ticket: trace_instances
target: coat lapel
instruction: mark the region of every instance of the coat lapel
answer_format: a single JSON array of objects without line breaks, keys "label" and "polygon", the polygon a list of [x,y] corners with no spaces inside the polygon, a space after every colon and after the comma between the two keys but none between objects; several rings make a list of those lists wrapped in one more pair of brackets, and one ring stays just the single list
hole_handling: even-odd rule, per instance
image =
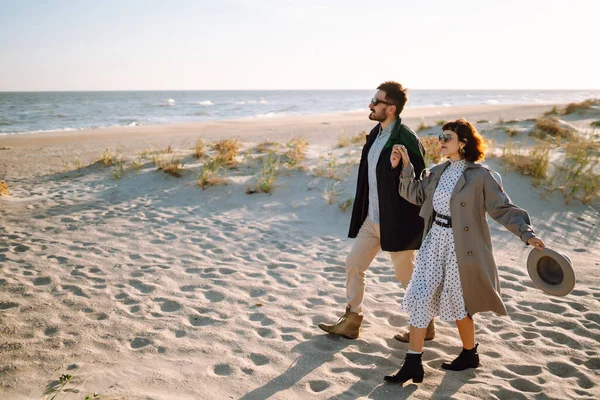
[{"label": "coat lapel", "polygon": [[465,170],[461,175],[454,188],[451,197],[451,199],[455,197],[460,191],[462,189],[466,182],[465,176],[467,169],[472,168],[479,166],[479,164],[476,164],[472,162],[467,161],[467,164]]}]

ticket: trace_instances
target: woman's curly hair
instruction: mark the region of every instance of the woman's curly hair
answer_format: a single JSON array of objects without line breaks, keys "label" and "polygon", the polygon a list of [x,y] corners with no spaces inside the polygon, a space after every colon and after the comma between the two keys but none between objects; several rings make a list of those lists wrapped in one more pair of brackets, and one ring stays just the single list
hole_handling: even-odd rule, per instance
[{"label": "woman's curly hair", "polygon": [[479,134],[476,128],[464,118],[461,118],[453,122],[445,123],[442,127],[442,131],[449,130],[454,132],[457,134],[459,141],[465,142],[463,157],[468,161],[474,162],[483,160],[485,151],[488,147],[484,141],[483,137]]}]

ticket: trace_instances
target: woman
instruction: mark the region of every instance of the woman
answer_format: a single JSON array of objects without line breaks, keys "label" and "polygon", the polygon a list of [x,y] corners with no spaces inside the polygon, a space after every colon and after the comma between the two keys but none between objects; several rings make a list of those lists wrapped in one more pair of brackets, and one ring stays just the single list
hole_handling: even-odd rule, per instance
[{"label": "woman", "polygon": [[450,363],[441,364],[443,369],[458,371],[479,366],[479,359],[472,316],[477,312],[492,311],[506,316],[506,310],[501,299],[497,268],[493,257],[490,233],[485,216],[486,212],[524,242],[539,250],[544,248],[544,242],[536,237],[527,212],[513,204],[502,188],[499,176],[476,162],[483,159],[486,147],[482,138],[473,125],[464,119],[442,125],[443,134],[439,136],[441,152],[449,160],[424,172],[421,180],[417,181],[405,147],[396,144],[390,157],[392,168],[396,168],[402,160],[399,194],[410,202],[422,206],[420,214],[425,220],[424,238],[415,263],[415,268],[403,300],[401,309],[409,313],[410,335],[409,350],[402,366],[396,374],[384,377],[386,382],[402,383],[411,379],[415,382],[422,382],[424,372],[421,359],[426,327],[435,316],[447,321],[456,321],[463,348],[459,356]]}]

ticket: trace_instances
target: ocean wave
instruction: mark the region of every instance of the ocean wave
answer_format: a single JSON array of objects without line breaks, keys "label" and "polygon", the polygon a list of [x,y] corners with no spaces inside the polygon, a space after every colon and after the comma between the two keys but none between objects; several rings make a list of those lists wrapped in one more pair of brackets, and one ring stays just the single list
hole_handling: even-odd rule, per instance
[{"label": "ocean wave", "polygon": [[194,104],[204,106],[212,106],[215,104],[210,100],[204,100],[206,101],[201,101],[191,102],[188,104]]},{"label": "ocean wave", "polygon": [[484,104],[493,105],[499,104],[499,101],[495,99],[489,99],[484,102]]},{"label": "ocean wave", "polygon": [[269,113],[263,114],[256,114],[252,117],[257,118],[270,118],[282,116],[286,115],[282,113],[270,112]]},{"label": "ocean wave", "polygon": [[262,104],[268,104],[268,102],[263,98],[256,100],[237,101],[235,101],[230,104],[240,105],[244,105],[251,104],[249,105]]},{"label": "ocean wave", "polygon": [[168,99],[162,99],[162,102],[164,102],[160,105],[163,106],[170,107],[175,105],[175,100],[170,98]]},{"label": "ocean wave", "polygon": [[196,116],[209,116],[212,115],[208,112],[202,111],[200,111],[193,114]]},{"label": "ocean wave", "polygon": [[292,105],[292,106],[285,107],[277,110],[275,112],[277,113],[286,112],[294,110],[298,108],[296,105]]}]

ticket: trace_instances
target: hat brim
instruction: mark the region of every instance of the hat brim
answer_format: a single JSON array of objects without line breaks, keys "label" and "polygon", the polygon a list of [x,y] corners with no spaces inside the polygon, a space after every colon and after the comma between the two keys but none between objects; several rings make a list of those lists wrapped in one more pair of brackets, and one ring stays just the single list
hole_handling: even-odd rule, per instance
[{"label": "hat brim", "polygon": [[[543,250],[532,249],[527,260],[527,268],[530,278],[539,289],[551,295],[560,296],[566,296],[572,291],[575,285],[575,275],[571,261],[567,256],[545,247]],[[552,265],[548,266],[548,257],[552,260]],[[552,276],[545,273],[552,268]]]}]

